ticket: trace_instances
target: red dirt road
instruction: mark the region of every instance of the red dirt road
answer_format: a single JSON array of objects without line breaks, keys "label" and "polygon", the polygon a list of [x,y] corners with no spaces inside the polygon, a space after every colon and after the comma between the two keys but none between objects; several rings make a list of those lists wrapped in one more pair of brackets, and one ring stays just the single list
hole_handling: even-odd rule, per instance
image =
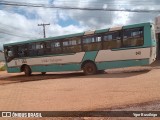
[{"label": "red dirt road", "polygon": [[72,110],[70,111],[77,110],[91,110],[112,108],[116,107],[123,106],[151,101],[160,100],[160,93],[159,95],[160,87],[160,69],[153,69],[150,71],[143,71],[143,69],[146,70],[146,68],[136,67],[138,68],[132,68],[113,70],[109,70],[107,74],[103,74],[88,76],[84,76],[81,72],[75,73],[60,73],[56,74],[54,73],[50,73],[44,76],[36,74],[30,77],[26,77],[22,74],[9,74],[5,72],[0,72],[0,92],[1,90],[0,99],[0,107],[1,111],[53,111]]}]

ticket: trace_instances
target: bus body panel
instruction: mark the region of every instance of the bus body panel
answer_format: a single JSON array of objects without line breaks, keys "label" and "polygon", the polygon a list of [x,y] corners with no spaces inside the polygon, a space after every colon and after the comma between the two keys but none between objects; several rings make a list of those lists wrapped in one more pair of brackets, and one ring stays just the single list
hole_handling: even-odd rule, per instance
[{"label": "bus body panel", "polygon": [[60,56],[62,55],[58,56],[42,57],[27,58],[21,59],[15,59],[8,63],[8,67],[14,67],[19,66],[19,67],[23,65],[24,64],[26,64],[30,66],[43,65],[58,64],[62,64],[60,65],[65,64],[76,63],[80,63],[82,60],[84,56],[85,52],[81,52],[79,53],[78,53],[66,55]]},{"label": "bus body panel", "polygon": [[[130,67],[133,66],[140,66],[149,65],[149,59],[143,59],[139,60],[128,60],[116,61],[100,62],[96,63],[97,68],[98,70],[102,70],[116,68]],[[63,65],[45,65],[47,66],[42,65],[34,66],[30,66],[32,70],[32,72],[53,72],[68,71],[80,71],[81,69],[81,65],[79,64],[67,64]],[[10,67],[12,68],[8,68],[8,72],[11,73],[16,73],[20,72],[20,67]]]},{"label": "bus body panel", "polygon": [[101,50],[99,51],[95,61],[98,62],[110,61],[114,61],[129,60],[136,59],[140,60],[138,59],[143,59],[150,58],[150,48],[137,48],[139,49],[134,49],[118,50]]},{"label": "bus body panel", "polygon": [[151,56],[150,54],[149,64],[153,63],[156,59],[157,55],[156,56],[157,51],[157,47],[155,46],[154,46],[150,48],[150,52]]},{"label": "bus body panel", "polygon": [[86,52],[82,61],[83,62],[89,60],[94,62],[98,53],[98,51],[88,51],[90,52]]},{"label": "bus body panel", "polygon": [[8,67],[7,70],[8,73],[17,73],[21,72],[21,71],[20,67]]},{"label": "bus body panel", "polygon": [[[79,64],[68,64],[60,65],[56,64],[58,65],[52,64],[50,65],[44,65],[30,66],[30,67],[33,73],[34,72],[53,72],[68,71],[77,71],[81,70],[81,65]],[[8,73],[17,73],[21,72],[21,68],[19,67],[10,67],[7,69]]]},{"label": "bus body panel", "polygon": [[53,72],[68,71],[77,71],[81,70],[81,65],[79,64],[62,64],[64,65],[56,64],[52,64],[50,65],[45,65],[31,66],[32,72]]},{"label": "bus body panel", "polygon": [[107,68],[107,69],[118,68],[129,67],[136,66],[140,66],[149,65],[149,59],[142,59],[140,60],[130,60],[116,61],[112,61],[104,62],[96,63],[97,66],[99,70],[103,70]]}]

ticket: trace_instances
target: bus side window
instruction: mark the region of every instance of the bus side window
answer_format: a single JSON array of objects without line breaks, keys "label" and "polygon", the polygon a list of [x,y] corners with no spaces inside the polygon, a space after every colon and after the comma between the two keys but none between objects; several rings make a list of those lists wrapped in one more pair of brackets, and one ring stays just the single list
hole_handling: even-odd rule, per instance
[{"label": "bus side window", "polygon": [[28,56],[28,52],[27,45],[19,45],[18,48],[18,57],[27,57]]},{"label": "bus side window", "polygon": [[63,52],[68,53],[82,52],[81,51],[81,38],[77,37],[75,38],[70,38],[63,41]]},{"label": "bus side window", "polygon": [[93,36],[86,36],[88,37],[84,37],[83,40],[83,50],[86,51],[91,51],[98,50],[102,49],[101,38],[101,36],[95,36],[97,37]]},{"label": "bus side window", "polygon": [[8,57],[13,57],[14,55],[13,51],[9,49],[8,52]]},{"label": "bus side window", "polygon": [[96,42],[101,42],[101,36],[97,36],[95,39],[96,39]]},{"label": "bus side window", "polygon": [[29,46],[29,56],[36,56],[37,55],[36,48],[36,44],[34,43],[30,43]]},{"label": "bus side window", "polygon": [[51,41],[46,41],[44,44],[44,50],[45,54],[48,54],[46,55],[51,54]]},{"label": "bus side window", "polygon": [[5,52],[6,56],[7,62],[9,62],[16,57],[16,52],[15,54],[16,50],[15,52],[15,47],[13,46],[6,48],[6,54]]},{"label": "bus side window", "polygon": [[36,50],[38,57],[40,55],[44,55],[44,43],[43,42],[40,42],[36,43]]},{"label": "bus side window", "polygon": [[104,35],[103,39],[104,39],[103,49],[109,49],[116,48],[120,48],[121,46],[121,31],[116,31],[114,32],[108,33]]},{"label": "bus side window", "polygon": [[54,54],[60,54],[62,52],[61,47],[61,46],[60,42],[56,41],[58,42],[51,42],[51,52]]},{"label": "bus side window", "polygon": [[44,44],[42,43],[36,43],[36,49],[43,49],[44,48]]},{"label": "bus side window", "polygon": [[124,30],[123,35],[123,46],[126,47],[138,46],[142,46],[144,41],[143,40],[143,29],[141,28],[136,28],[132,29],[128,29]]}]

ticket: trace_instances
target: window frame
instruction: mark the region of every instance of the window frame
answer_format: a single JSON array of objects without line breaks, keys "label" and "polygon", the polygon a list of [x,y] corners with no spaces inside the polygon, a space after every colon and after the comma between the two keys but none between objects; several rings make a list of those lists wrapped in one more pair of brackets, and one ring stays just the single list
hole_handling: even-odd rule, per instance
[{"label": "window frame", "polygon": [[[36,48],[36,50],[41,50],[45,48],[45,43],[43,42],[36,42],[36,46],[35,44]],[[40,48],[37,48],[37,46],[39,43]],[[43,47],[40,46],[43,45]]]},{"label": "window frame", "polygon": [[[123,47],[122,45],[123,48],[136,47],[143,46],[145,41],[144,38],[144,26],[140,27],[136,27],[132,28],[123,29],[123,32],[122,37],[123,35],[122,43]],[[128,39],[129,38],[135,40],[135,38],[142,38],[143,42],[143,44],[141,45],[134,45],[136,46],[128,45],[129,46],[124,45],[124,39]],[[124,38],[124,33],[126,30],[133,30],[133,31],[131,31],[130,35],[131,34],[131,37]],[[134,29],[135,31],[137,29],[138,30],[139,28],[139,33],[141,31],[143,32],[139,35],[141,36],[136,37],[132,35],[133,32],[135,32]],[[137,32],[138,32],[138,31],[137,31]]]},{"label": "window frame", "polygon": [[[18,58],[27,57],[29,56],[29,50],[30,52],[29,47],[27,43],[25,44],[21,44],[17,45],[17,54]],[[24,51],[24,56],[19,56],[19,48],[20,46],[25,48],[22,50],[24,50],[23,53]],[[25,54],[25,52],[26,52],[26,53]]]},{"label": "window frame", "polygon": [[[104,41],[108,41],[121,40],[122,38],[122,30],[117,30],[115,31],[109,31],[103,34],[103,42]],[[112,35],[112,39],[111,40],[105,40],[104,37],[107,35]],[[115,33],[119,33],[119,35],[120,39],[113,39],[114,38],[113,35]],[[117,37],[116,36],[116,38],[117,38]]]},{"label": "window frame", "polygon": [[[63,53],[73,53],[82,52],[82,41],[81,36],[76,36],[78,37],[73,37],[67,38],[62,40],[62,47]],[[69,52],[65,51],[65,49],[73,47],[77,47],[75,46],[80,46],[80,51],[75,51],[73,52],[74,51]],[[73,43],[68,43],[72,41],[76,41],[76,45],[72,44]],[[68,44],[69,45],[64,46],[64,42],[67,42]],[[80,44],[79,42],[80,40]]]},{"label": "window frame", "polygon": [[[6,62],[9,62],[15,58],[18,58],[17,49],[17,45],[10,45],[12,46],[8,46],[4,47],[4,51]],[[11,51],[12,52],[12,56],[7,55],[10,54],[7,52]],[[10,49],[10,50],[9,51],[9,49]]]},{"label": "window frame", "polygon": [[[62,40],[60,39],[56,40],[51,40],[51,43],[50,54],[62,54]],[[58,52],[54,52],[54,49],[58,49],[59,47],[60,51]],[[56,43],[60,43],[59,44],[58,48],[56,45],[55,47]],[[52,43],[54,43],[54,46],[53,48]]]},{"label": "window frame", "polygon": [[[97,44],[100,43],[100,49],[97,50],[102,50],[102,42],[103,38],[102,34],[91,34],[93,35],[82,36],[82,49],[85,53],[86,51],[84,48],[84,46],[88,44],[89,45],[93,44]],[[94,42],[84,43],[84,39],[87,38],[92,38],[90,37],[94,38]],[[97,41],[96,39],[97,37],[101,37],[101,41]],[[98,51],[96,50],[87,50],[90,51]]]},{"label": "window frame", "polygon": [[[102,48],[103,50],[113,49],[118,49],[122,48],[123,44],[122,42],[123,38],[123,30],[117,30],[115,31],[110,31],[103,33],[102,38],[103,36],[102,41]],[[120,41],[120,46],[122,47],[116,48],[108,48],[106,49],[104,46],[106,41],[107,42],[111,42],[112,41]],[[114,32],[115,33],[118,32],[119,33],[119,37],[121,38],[117,39],[113,39],[113,37],[112,38],[112,40],[106,40],[103,38],[107,35],[113,34],[111,35],[113,36]],[[116,38],[117,38],[117,37],[116,36]]]}]

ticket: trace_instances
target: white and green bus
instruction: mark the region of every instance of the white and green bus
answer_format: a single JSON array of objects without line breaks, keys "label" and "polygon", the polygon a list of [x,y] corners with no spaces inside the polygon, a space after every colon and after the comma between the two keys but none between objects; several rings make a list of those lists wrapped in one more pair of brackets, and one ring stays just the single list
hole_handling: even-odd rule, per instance
[{"label": "white and green bus", "polygon": [[4,50],[7,68],[7,71],[10,73],[24,72],[28,77],[33,72],[41,72],[43,75],[47,72],[73,71],[79,71],[83,70],[86,75],[96,74],[97,73],[102,72],[107,69],[116,68],[128,67],[133,66],[137,66],[148,65],[155,61],[156,57],[156,42],[155,37],[154,26],[150,23],[143,23],[139,24],[136,24],[105,29],[98,30],[85,32],[80,33],[47,38],[43,39],[31,40],[20,42],[4,44]]}]

